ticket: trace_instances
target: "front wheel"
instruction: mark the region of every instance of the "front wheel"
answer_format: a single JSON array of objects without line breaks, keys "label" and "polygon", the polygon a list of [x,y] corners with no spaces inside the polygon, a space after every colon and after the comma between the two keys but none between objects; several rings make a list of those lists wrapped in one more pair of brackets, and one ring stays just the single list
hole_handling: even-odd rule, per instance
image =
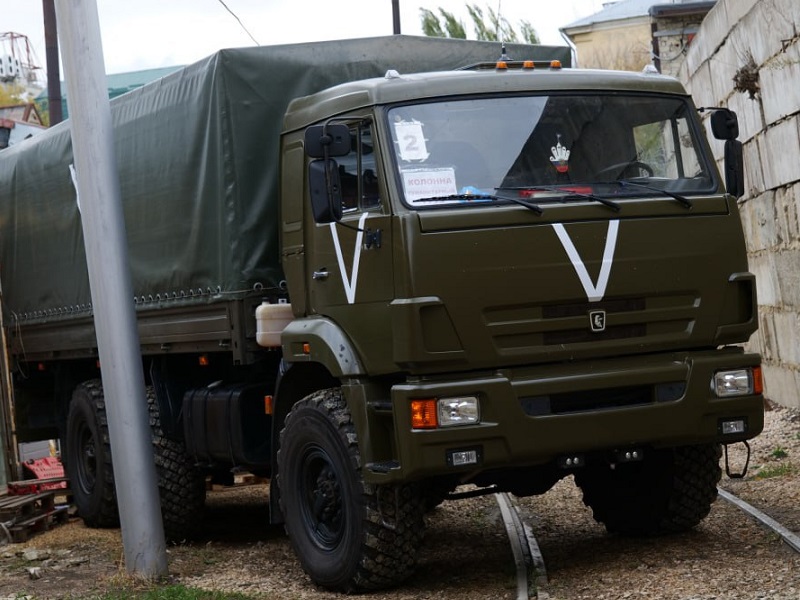
[{"label": "front wheel", "polygon": [[340,388],[315,392],[297,403],[287,416],[280,438],[277,479],[286,529],[294,549],[304,569],[316,584],[335,591],[350,592],[379,589],[398,584],[412,574],[423,533],[423,505],[418,487],[411,485],[372,486],[364,482],[361,473],[361,461],[355,429]]},{"label": "front wheel", "polygon": [[575,481],[582,490],[584,503],[592,509],[595,520],[604,524],[609,532],[633,535],[650,535],[685,531],[699,524],[708,514],[717,496],[717,485],[721,476],[720,459],[722,450],[717,443],[650,451],[643,462],[607,466],[590,466],[584,471],[576,473]]}]

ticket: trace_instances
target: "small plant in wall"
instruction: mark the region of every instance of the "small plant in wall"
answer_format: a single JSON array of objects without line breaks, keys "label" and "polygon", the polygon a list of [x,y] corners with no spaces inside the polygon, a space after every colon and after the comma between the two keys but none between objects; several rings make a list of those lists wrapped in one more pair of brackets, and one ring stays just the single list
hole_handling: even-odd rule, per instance
[{"label": "small plant in wall", "polygon": [[756,95],[760,92],[759,77],[759,69],[751,53],[747,51],[744,57],[744,64],[738,69],[733,78],[735,90],[742,93],[747,92],[751,99],[755,99]]}]

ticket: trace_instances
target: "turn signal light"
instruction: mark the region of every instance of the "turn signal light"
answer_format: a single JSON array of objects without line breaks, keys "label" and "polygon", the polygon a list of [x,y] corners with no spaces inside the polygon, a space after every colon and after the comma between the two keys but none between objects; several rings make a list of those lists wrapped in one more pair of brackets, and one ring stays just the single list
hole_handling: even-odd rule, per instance
[{"label": "turn signal light", "polygon": [[432,429],[438,427],[437,412],[437,401],[434,399],[420,399],[411,401],[411,424],[413,429]]},{"label": "turn signal light", "polygon": [[753,384],[754,394],[758,395],[763,394],[763,378],[761,366],[759,365],[753,369]]}]

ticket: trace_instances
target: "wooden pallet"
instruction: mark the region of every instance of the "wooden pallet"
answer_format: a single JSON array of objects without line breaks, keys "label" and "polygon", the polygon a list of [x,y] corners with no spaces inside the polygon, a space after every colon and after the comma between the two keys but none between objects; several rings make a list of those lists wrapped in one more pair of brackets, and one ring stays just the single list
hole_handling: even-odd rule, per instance
[{"label": "wooden pallet", "polygon": [[0,498],[0,522],[2,522],[11,542],[16,543],[27,541],[31,534],[49,530],[56,523],[64,523],[68,517],[68,506],[55,506],[54,492],[48,491],[35,494]]}]

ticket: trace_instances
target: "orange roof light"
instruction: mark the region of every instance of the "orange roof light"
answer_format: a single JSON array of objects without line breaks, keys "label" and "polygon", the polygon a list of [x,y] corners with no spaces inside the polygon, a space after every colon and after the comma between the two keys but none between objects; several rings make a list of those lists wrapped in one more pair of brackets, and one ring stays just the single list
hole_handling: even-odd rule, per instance
[{"label": "orange roof light", "polygon": [[413,429],[432,429],[438,427],[437,412],[437,403],[435,399],[420,399],[411,401],[411,424]]},{"label": "orange roof light", "polygon": [[551,60],[550,64],[550,68],[556,70],[562,69],[562,65],[560,60]]},{"label": "orange roof light", "polygon": [[531,70],[535,68],[535,64],[533,60],[525,60],[523,63],[523,69],[531,69]]},{"label": "orange roof light", "polygon": [[502,71],[503,70],[508,70],[508,65],[506,61],[500,60],[496,62],[496,70]]}]

